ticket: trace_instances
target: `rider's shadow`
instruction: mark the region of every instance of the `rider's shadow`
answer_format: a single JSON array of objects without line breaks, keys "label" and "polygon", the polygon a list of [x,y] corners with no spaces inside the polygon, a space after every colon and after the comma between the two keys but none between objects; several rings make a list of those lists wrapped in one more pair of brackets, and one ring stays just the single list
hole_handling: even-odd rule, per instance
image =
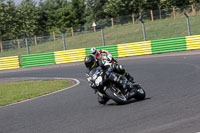
[{"label": "rider's shadow", "polygon": [[105,106],[121,106],[133,103],[138,102],[140,102],[151,99],[152,98],[148,97],[143,100],[140,100],[132,99],[128,101],[124,104],[117,104],[116,102],[112,101],[104,105]]}]

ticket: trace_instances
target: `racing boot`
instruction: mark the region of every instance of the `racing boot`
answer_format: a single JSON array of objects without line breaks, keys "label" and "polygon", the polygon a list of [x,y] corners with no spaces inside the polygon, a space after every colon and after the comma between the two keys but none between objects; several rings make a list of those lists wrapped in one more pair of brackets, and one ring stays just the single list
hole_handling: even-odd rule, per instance
[{"label": "racing boot", "polygon": [[112,72],[108,77],[109,80],[114,82],[123,88],[124,92],[126,92],[126,93],[133,89],[133,85],[132,84],[134,83],[132,83],[124,76],[117,73]]},{"label": "racing boot", "polygon": [[132,91],[134,89],[133,85],[134,84],[126,79],[128,78],[123,77],[125,78],[122,77],[120,81],[120,85],[121,84],[123,89],[124,89],[126,93]]},{"label": "racing boot", "polygon": [[130,82],[134,83],[134,79],[129,73],[125,73],[124,75]]},{"label": "racing boot", "polygon": [[[130,82],[127,83],[127,88],[129,93],[127,93],[129,98],[130,99],[134,97],[137,92],[137,90],[140,88],[139,84]],[[137,87],[138,86],[139,86],[138,87]]]},{"label": "racing boot", "polygon": [[126,86],[129,92],[135,89],[134,88],[134,87],[132,82],[128,81]]},{"label": "racing boot", "polygon": [[135,82],[131,85],[136,86],[137,89],[140,89],[141,88],[140,84],[139,84]]}]

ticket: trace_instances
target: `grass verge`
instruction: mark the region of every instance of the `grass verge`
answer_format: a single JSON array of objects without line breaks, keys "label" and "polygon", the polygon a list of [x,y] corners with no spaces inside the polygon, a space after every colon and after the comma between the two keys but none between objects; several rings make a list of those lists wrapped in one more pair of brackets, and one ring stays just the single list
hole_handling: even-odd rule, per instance
[{"label": "grass verge", "polygon": [[32,98],[46,94],[59,90],[72,86],[74,83],[73,81],[69,80],[40,80],[36,81],[28,81],[12,82],[8,83],[0,84],[0,106],[2,106],[17,102],[28,99]]}]

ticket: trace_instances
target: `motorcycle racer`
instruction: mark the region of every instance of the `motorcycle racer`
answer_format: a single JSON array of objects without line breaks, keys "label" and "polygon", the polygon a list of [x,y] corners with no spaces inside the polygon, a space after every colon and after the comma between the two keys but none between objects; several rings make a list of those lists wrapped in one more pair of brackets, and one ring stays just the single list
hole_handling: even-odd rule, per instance
[{"label": "motorcycle racer", "polygon": [[108,51],[100,49],[98,50],[95,48],[91,48],[91,53],[95,56],[97,61],[100,59],[98,59],[102,53],[106,53],[107,55],[107,59],[108,63],[110,63],[112,68],[114,72],[121,74],[127,78],[130,82],[134,82],[134,78],[128,73],[126,72],[123,66],[118,64],[116,60],[114,60],[114,59],[110,53]]},{"label": "motorcycle racer", "polygon": [[[124,76],[117,73],[113,72],[111,67],[106,70],[105,69],[105,74],[106,80],[112,81],[113,82],[117,84],[126,91],[128,90],[132,90],[133,88],[133,86],[131,82],[127,80],[128,79],[124,77]],[[98,64],[96,60],[96,58],[92,55],[88,55],[90,56],[86,56],[84,60],[84,63],[87,69],[86,76],[89,77],[90,70],[91,71],[93,71],[91,70],[95,68],[100,66]],[[108,102],[109,98],[107,97],[97,89],[96,88],[95,84],[91,82],[88,80],[90,84],[89,84],[95,91],[96,93],[97,91],[98,98],[98,102],[101,104],[106,104]]]},{"label": "motorcycle racer", "polygon": [[103,53],[106,53],[108,58],[108,60],[112,61],[112,56],[108,51],[101,49],[97,50],[96,48],[91,48],[91,53],[96,57],[96,61],[97,60],[99,56]]}]

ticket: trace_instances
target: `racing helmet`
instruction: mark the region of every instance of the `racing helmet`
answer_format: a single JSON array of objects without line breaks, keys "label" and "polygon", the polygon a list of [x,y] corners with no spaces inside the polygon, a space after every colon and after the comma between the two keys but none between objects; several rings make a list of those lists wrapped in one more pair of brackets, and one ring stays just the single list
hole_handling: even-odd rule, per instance
[{"label": "racing helmet", "polygon": [[94,56],[95,55],[99,52],[98,51],[97,49],[93,47],[92,49],[91,47],[91,52]]},{"label": "racing helmet", "polygon": [[96,60],[94,56],[92,55],[88,55],[90,56],[86,56],[84,60],[84,63],[87,68],[90,69],[94,68],[96,65]]}]

